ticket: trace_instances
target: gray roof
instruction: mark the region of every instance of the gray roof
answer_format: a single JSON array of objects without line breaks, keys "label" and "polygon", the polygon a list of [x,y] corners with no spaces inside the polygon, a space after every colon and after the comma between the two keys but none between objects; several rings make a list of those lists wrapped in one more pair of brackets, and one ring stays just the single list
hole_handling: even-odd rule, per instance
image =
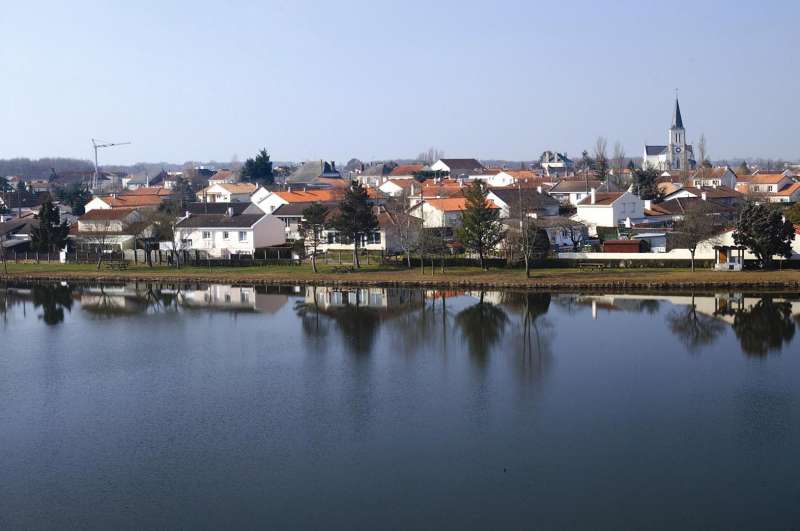
[{"label": "gray roof", "polygon": [[673,115],[672,127],[673,129],[677,128],[682,129],[684,128],[681,113],[678,98],[677,100],[677,96],[675,102],[675,107]]},{"label": "gray roof", "polygon": [[[316,203],[314,202],[298,202],[296,203],[290,203],[279,206],[272,214],[277,217],[300,217],[305,209]],[[330,208],[335,207],[337,203],[323,203],[315,202]]]},{"label": "gray roof", "polygon": [[612,192],[616,191],[620,191],[618,187],[609,182],[604,182],[597,180],[591,180],[587,181],[582,179],[573,179],[569,180],[561,180],[547,192],[551,194],[565,193],[588,192],[593,188],[599,192],[604,192],[608,191]]},{"label": "gray roof", "polygon": [[462,172],[469,172],[477,170],[481,171],[485,170],[484,166],[476,159],[441,159],[441,161],[449,167],[451,173]]},{"label": "gray roof", "polygon": [[229,208],[233,208],[234,214],[241,214],[251,203],[240,202],[228,203],[221,202],[215,203],[211,202],[207,203],[199,202],[186,203],[186,209],[189,213],[194,215],[215,214],[226,214]]},{"label": "gray roof", "polygon": [[325,177],[332,178],[341,177],[340,173],[336,170],[334,165],[325,161],[312,161],[304,163],[293,172],[285,181],[290,184],[301,183],[314,183],[320,177]]},{"label": "gray roof", "polygon": [[193,215],[180,221],[176,226],[180,228],[229,228],[233,229],[244,228],[249,228],[265,216],[265,214],[249,214],[235,215],[231,217],[223,214],[221,215]]},{"label": "gray roof", "polygon": [[393,163],[377,163],[379,164],[374,164],[364,169],[361,174],[363,176],[382,176],[389,175],[391,172],[397,165]]},{"label": "gray roof", "polygon": [[667,146],[663,145],[646,145],[645,147],[646,155],[651,156],[664,154],[667,150]]},{"label": "gray roof", "polygon": [[521,196],[524,203],[536,208],[558,207],[560,203],[554,198],[545,193],[539,193],[536,188],[524,188],[520,189],[506,188],[493,188],[489,190],[504,202],[509,205],[512,209],[518,205]]},{"label": "gray roof", "polygon": [[31,234],[32,230],[38,227],[39,223],[37,219],[19,219],[1,223],[0,224],[0,236],[5,236],[11,234]]}]

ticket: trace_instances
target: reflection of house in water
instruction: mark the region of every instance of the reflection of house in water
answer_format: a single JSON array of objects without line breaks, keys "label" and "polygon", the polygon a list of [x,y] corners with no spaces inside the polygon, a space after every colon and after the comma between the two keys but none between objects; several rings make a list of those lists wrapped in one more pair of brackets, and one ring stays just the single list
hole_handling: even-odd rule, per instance
[{"label": "reflection of house in water", "polygon": [[[697,312],[722,320],[728,323],[733,324],[736,313],[752,311],[766,295],[758,296],[747,294],[732,292],[730,293],[715,293],[711,295],[696,295],[688,294],[666,295],[651,294],[645,295],[591,295],[575,297],[577,303],[591,305],[594,319],[598,318],[599,310],[640,312],[647,310],[648,303],[666,302],[674,306],[689,306],[694,305]],[[771,298],[776,302],[786,303],[790,306],[792,315],[800,316],[800,299],[787,299],[784,294],[777,293]]]},{"label": "reflection of house in water", "polygon": [[196,289],[185,289],[180,291],[181,305],[187,308],[210,309],[229,311],[248,311],[272,314],[280,310],[288,301],[289,295],[286,288],[280,289],[270,289],[266,287],[219,285],[210,285]]},{"label": "reflection of house in water", "polygon": [[393,310],[411,307],[418,307],[423,303],[425,296],[424,291],[398,288],[356,287],[351,288],[337,287],[306,287],[305,298],[305,304],[315,304],[321,311],[347,306],[356,306],[373,309]]},{"label": "reflection of house in water", "polygon": [[93,286],[81,288],[78,294],[79,301],[82,309],[94,313],[121,314],[132,314],[145,312],[147,308],[147,303],[143,295],[129,285],[120,286]]}]

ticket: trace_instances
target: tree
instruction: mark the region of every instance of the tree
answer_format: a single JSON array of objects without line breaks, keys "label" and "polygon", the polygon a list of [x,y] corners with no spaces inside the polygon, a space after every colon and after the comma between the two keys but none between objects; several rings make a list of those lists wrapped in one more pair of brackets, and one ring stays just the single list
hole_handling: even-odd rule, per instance
[{"label": "tree", "polygon": [[0,176],[0,193],[9,192],[13,191],[13,188],[8,181],[7,177]]},{"label": "tree", "polygon": [[587,235],[586,227],[580,223],[568,219],[557,227],[566,233],[569,238],[573,248],[573,252],[578,252],[581,244],[586,239]]},{"label": "tree", "polygon": [[176,237],[176,233],[175,226],[177,214],[171,211],[172,209],[168,208],[163,210],[159,210],[152,218],[152,234],[155,239],[160,242],[169,242],[173,262],[176,268],[180,268],[180,257],[184,242]]},{"label": "tree", "polygon": [[416,243],[421,224],[420,220],[408,214],[405,207],[407,194],[404,189],[403,194],[398,198],[391,198],[383,205],[394,224],[391,228],[391,233],[395,241],[398,248],[402,251],[405,256],[408,269],[412,268],[411,259],[411,253],[416,247]]},{"label": "tree", "polygon": [[526,278],[530,278],[531,262],[545,258],[550,248],[550,242],[549,237],[545,231],[537,226],[535,219],[529,217],[521,221],[521,228],[519,236],[516,240],[517,246],[524,259]]},{"label": "tree", "polygon": [[598,137],[595,147],[594,157],[595,161],[594,165],[596,176],[601,182],[605,182],[608,177],[609,164],[607,154],[607,140],[603,137]]},{"label": "tree", "polygon": [[658,189],[658,182],[659,174],[657,170],[647,167],[649,168],[639,168],[634,171],[634,181],[639,197],[643,200],[656,200],[660,199],[661,195]]},{"label": "tree", "polygon": [[444,157],[444,151],[431,147],[426,151],[419,154],[417,158],[419,161],[429,166],[436,162]]},{"label": "tree", "polygon": [[784,210],[783,214],[785,218],[795,225],[800,225],[800,203],[796,203]]},{"label": "tree", "polygon": [[499,210],[491,207],[487,199],[488,191],[478,180],[464,190],[466,202],[462,217],[462,225],[458,232],[459,239],[464,247],[478,254],[480,261],[480,268],[486,270],[485,257],[504,237],[504,232],[498,220]]},{"label": "tree", "polygon": [[58,209],[49,199],[41,207],[38,214],[39,222],[39,226],[33,229],[31,235],[31,241],[33,246],[37,251],[44,252],[48,252],[61,249],[65,246],[69,229],[65,222],[60,222],[60,214]]},{"label": "tree", "polygon": [[270,156],[266,149],[262,149],[254,158],[248,158],[242,167],[240,175],[243,181],[263,185],[270,185],[274,183],[273,164],[270,159]]},{"label": "tree", "polygon": [[355,267],[359,268],[358,249],[362,239],[366,237],[378,228],[378,221],[372,209],[368,203],[367,191],[361,183],[353,181],[339,205],[339,214],[334,218],[332,226],[347,240],[353,243],[353,262]]},{"label": "tree", "polygon": [[623,175],[625,167],[626,154],[623,146],[618,140],[614,146],[612,158],[612,167],[614,174],[614,182],[620,187],[626,184]]},{"label": "tree", "polygon": [[715,317],[698,313],[693,292],[691,304],[679,309],[672,310],[667,316],[667,321],[672,332],[677,336],[690,352],[698,352],[702,347],[712,344],[724,331],[725,326],[724,322]]},{"label": "tree", "polygon": [[311,255],[312,271],[317,274],[316,257],[318,253],[318,249],[322,242],[322,234],[326,224],[326,220],[329,212],[328,208],[319,203],[315,203],[302,211],[303,217],[299,225],[299,233],[303,238],[305,247]]},{"label": "tree", "polygon": [[715,235],[718,234],[721,228],[714,221],[712,217],[713,212],[704,201],[690,206],[684,214],[682,219],[675,224],[674,238],[677,248],[685,248],[690,251],[691,261],[691,271],[695,272],[695,255],[698,245],[704,242],[712,240]]},{"label": "tree", "polygon": [[85,212],[85,205],[90,201],[92,196],[86,185],[82,183],[73,183],[56,191],[56,195],[57,199],[71,208],[73,216],[82,216]]},{"label": "tree", "polygon": [[751,175],[752,172],[747,163],[744,159],[739,165],[737,168],[736,173],[737,175],[744,176]]},{"label": "tree", "polygon": [[700,138],[697,143],[698,148],[699,162],[699,169],[701,178],[705,178],[707,173],[707,169],[711,167],[710,161],[708,161],[707,144],[706,138],[704,134],[701,134]]},{"label": "tree", "polygon": [[736,228],[733,234],[734,243],[748,248],[757,258],[762,268],[769,268],[772,264],[772,258],[776,255],[789,259],[792,255],[791,243],[795,237],[794,227],[779,211],[760,204],[750,202],[744,207],[739,216]]}]

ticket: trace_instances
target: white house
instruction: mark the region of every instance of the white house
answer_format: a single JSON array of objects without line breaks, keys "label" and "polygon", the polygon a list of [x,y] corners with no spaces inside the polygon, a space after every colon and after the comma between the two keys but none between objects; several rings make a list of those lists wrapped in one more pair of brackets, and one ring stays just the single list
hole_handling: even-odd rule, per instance
[{"label": "white house", "polygon": [[302,189],[294,190],[290,187],[288,190],[271,192],[263,188],[259,188],[251,197],[251,202],[264,212],[268,214],[272,213],[281,206],[296,203],[330,203],[340,200],[342,196],[342,192],[337,189]]},{"label": "white house", "polygon": [[520,211],[520,201],[522,202],[522,206],[528,213],[537,217],[552,216],[558,216],[561,204],[557,200],[545,193],[541,187],[526,187],[522,188],[508,187],[502,188],[491,188],[486,197],[501,209],[500,217],[503,218],[518,216]]},{"label": "white house", "polygon": [[610,183],[597,180],[572,179],[566,180],[566,179],[558,182],[546,192],[563,204],[576,205],[590,195],[590,191],[594,188],[596,192],[616,192],[620,191]]},{"label": "white house", "polygon": [[597,192],[592,188],[589,196],[577,204],[577,214],[572,218],[588,226],[591,235],[597,235],[597,227],[618,227],[632,220],[644,218],[644,201],[629,190],[625,192]]},{"label": "white house", "polygon": [[486,168],[480,162],[475,159],[441,159],[431,165],[430,170],[434,172],[449,172],[451,179],[466,178],[472,178],[486,175]]},{"label": "white house", "polygon": [[211,185],[196,194],[198,201],[231,203],[232,202],[249,202],[252,194],[257,190],[257,185],[250,183],[223,183]]},{"label": "white house", "polygon": [[235,214],[232,208],[226,214],[190,215],[181,219],[175,226],[175,245],[178,250],[201,251],[215,258],[228,258],[233,255],[255,255],[256,250],[278,245],[285,243],[285,224],[272,215],[260,214]]},{"label": "white house", "polygon": [[[409,210],[409,214],[422,219],[424,228],[442,228],[442,227],[454,229],[461,226],[463,213],[466,208],[466,198],[462,197],[448,197],[450,198],[428,199],[424,200],[416,204]],[[492,208],[501,208],[489,200],[489,206]]]},{"label": "white house", "polygon": [[[378,230],[363,236],[358,248],[370,251],[379,251],[387,254],[400,253],[404,252],[401,235],[405,234],[410,240],[416,232],[412,227],[421,224],[420,220],[412,216],[389,212],[382,206],[374,206],[373,210],[378,221]],[[353,250],[353,244],[334,229],[330,228],[323,231],[321,250],[326,251],[334,251]]]},{"label": "white house", "polygon": [[78,248],[101,248],[105,250],[120,250],[133,249],[135,244],[135,237],[149,237],[151,233],[149,227],[134,235],[130,229],[132,224],[137,223],[142,220],[142,215],[139,210],[131,208],[115,208],[113,209],[95,209],[86,213],[78,218],[77,228],[71,231],[70,236]]},{"label": "white house", "polygon": [[700,168],[694,175],[692,179],[692,186],[697,188],[704,187],[718,187],[722,186],[731,189],[736,189],[737,177],[734,171],[728,166],[714,168]]}]

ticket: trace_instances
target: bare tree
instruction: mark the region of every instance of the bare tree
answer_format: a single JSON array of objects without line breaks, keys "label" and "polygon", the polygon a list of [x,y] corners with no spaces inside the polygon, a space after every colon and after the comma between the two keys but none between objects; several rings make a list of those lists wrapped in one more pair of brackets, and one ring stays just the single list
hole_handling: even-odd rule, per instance
[{"label": "bare tree", "polygon": [[444,151],[431,147],[426,151],[419,154],[417,158],[421,162],[427,165],[431,165],[437,161],[444,157]]},{"label": "bare tree", "polygon": [[112,234],[112,220],[103,220],[98,224],[92,226],[91,230],[83,232],[84,238],[94,247],[97,254],[97,259],[96,270],[99,271],[105,258],[106,251]]},{"label": "bare tree", "polygon": [[577,222],[568,220],[558,226],[559,229],[566,233],[566,234],[573,246],[573,252],[577,252],[579,249],[581,244],[587,238],[587,231],[585,226]]},{"label": "bare tree", "polygon": [[707,165],[706,163],[708,154],[707,153],[707,143],[705,135],[702,133],[697,143],[699,159],[698,163],[699,165],[699,170],[701,178],[705,179],[707,172]]},{"label": "bare tree", "polygon": [[704,242],[713,244],[714,238],[720,231],[721,227],[715,221],[713,215],[713,210],[703,201],[689,207],[684,214],[682,219],[675,224],[674,241],[675,246],[679,248],[685,248],[689,250],[691,258],[691,271],[695,272],[695,257],[696,251],[699,245]]},{"label": "bare tree", "polygon": [[6,239],[6,235],[0,235],[0,260],[2,260],[3,267],[4,273],[6,276],[8,275],[6,247],[5,248],[4,242]]},{"label": "bare tree", "polygon": [[412,268],[411,259],[411,255],[417,244],[417,238],[420,231],[420,223],[418,219],[408,214],[405,206],[407,203],[407,194],[404,189],[403,194],[397,198],[392,198],[386,201],[384,207],[394,223],[391,229],[391,234],[398,247],[403,253],[405,257],[408,269]]},{"label": "bare tree", "polygon": [[618,141],[614,144],[612,159],[612,165],[614,176],[614,183],[619,187],[624,187],[626,183],[623,174],[625,167],[626,154],[623,145]]}]

